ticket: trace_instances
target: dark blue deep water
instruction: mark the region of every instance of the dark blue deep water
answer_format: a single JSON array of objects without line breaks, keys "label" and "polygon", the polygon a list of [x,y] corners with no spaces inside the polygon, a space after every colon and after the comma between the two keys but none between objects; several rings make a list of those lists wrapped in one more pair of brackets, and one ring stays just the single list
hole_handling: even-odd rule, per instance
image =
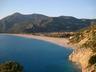
[{"label": "dark blue deep water", "polygon": [[68,60],[68,57],[69,55],[72,51],[73,50],[69,48],[69,50],[67,47],[67,49],[51,43],[38,40],[25,38],[21,37],[19,37],[8,35],[0,35],[0,63],[5,62],[3,61],[8,61],[10,60],[15,61],[23,65],[24,67],[24,72],[80,72],[80,71],[73,63]]}]

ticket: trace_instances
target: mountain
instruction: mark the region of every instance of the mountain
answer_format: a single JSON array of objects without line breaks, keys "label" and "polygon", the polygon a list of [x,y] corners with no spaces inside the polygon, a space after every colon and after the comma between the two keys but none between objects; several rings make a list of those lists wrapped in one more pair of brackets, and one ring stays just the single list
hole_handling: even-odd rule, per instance
[{"label": "mountain", "polygon": [[74,61],[72,62],[76,62],[80,64],[81,64],[82,70],[82,72],[96,72],[96,23],[92,23],[92,25],[79,31],[80,32],[76,33],[77,34],[73,36],[71,40],[70,38],[70,42],[73,44],[78,45],[78,48],[74,50],[72,54],[71,54],[69,58],[70,58],[70,60]]},{"label": "mountain", "polygon": [[77,31],[81,29],[82,28],[89,26],[92,21],[96,21],[96,19],[78,19],[74,17],[70,16],[66,16],[52,17],[47,16],[40,14],[34,14],[24,15],[19,13],[15,13],[11,15],[4,18],[0,20],[0,32],[4,32],[7,33],[5,32],[12,33],[20,33],[25,32],[23,33],[27,32],[25,33],[38,32],[68,32]]}]

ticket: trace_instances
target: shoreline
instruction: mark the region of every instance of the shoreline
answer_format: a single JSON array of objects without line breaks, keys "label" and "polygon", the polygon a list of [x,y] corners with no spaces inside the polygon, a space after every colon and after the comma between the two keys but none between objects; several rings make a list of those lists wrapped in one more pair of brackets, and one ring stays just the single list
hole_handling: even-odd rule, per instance
[{"label": "shoreline", "polygon": [[[19,36],[17,37],[22,37],[26,38],[39,40],[49,42],[57,45],[65,48],[69,48],[75,50],[73,49],[78,48],[76,46],[68,44],[69,40],[66,38],[58,38],[52,37],[42,36],[38,36],[30,34],[11,34],[9,35]],[[81,70],[82,69],[80,64],[77,62],[75,63],[74,61],[73,64],[74,62],[76,66],[77,64],[77,67]],[[69,55],[70,56],[72,53]],[[70,59],[70,61],[71,61],[71,60]]]},{"label": "shoreline", "polygon": [[73,46],[67,43],[70,41],[66,38],[57,38],[44,36],[38,36],[30,34],[8,34],[10,35],[19,36],[17,37],[22,37],[26,38],[35,39],[48,42],[55,44],[59,46],[61,46],[65,48],[69,48],[74,49],[74,46]]},{"label": "shoreline", "polygon": [[[45,36],[41,35],[43,36],[38,36],[30,34],[2,34],[4,35],[8,35],[20,37],[26,38],[39,40],[52,43],[65,48],[69,48],[75,50],[75,48],[78,48],[76,46],[68,44],[69,40],[67,38],[63,38],[49,37]],[[72,62],[76,65],[77,65],[77,67],[81,70],[82,70],[81,66],[78,62],[74,63],[76,62]],[[68,59],[71,61],[73,60]],[[70,56],[72,53],[69,55]]]}]

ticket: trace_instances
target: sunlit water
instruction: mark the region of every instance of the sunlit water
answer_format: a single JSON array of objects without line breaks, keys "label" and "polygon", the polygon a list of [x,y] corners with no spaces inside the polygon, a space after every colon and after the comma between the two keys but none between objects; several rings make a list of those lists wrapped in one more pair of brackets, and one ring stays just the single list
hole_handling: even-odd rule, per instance
[{"label": "sunlit water", "polygon": [[72,50],[71,48],[67,48],[61,47],[57,45],[51,43],[38,40],[25,38],[21,37],[19,37],[8,35],[0,35],[0,61],[1,63],[5,61],[9,61],[10,60],[18,62],[24,66],[24,72],[80,72],[80,71],[75,64],[74,64],[68,60],[68,58],[69,54],[73,51]]}]

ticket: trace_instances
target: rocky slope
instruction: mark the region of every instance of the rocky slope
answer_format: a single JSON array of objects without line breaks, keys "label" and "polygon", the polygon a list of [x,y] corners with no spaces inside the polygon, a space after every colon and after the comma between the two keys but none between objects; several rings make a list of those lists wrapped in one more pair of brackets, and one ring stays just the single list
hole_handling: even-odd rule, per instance
[{"label": "rocky slope", "polygon": [[77,34],[70,39],[71,44],[73,44],[77,46],[78,48],[77,47],[69,57],[70,60],[72,61],[80,64],[82,68],[82,72],[96,72],[96,23],[93,23],[91,26],[81,30],[80,32],[76,33]]},{"label": "rocky slope", "polygon": [[89,26],[92,21],[96,21],[96,19],[79,19],[71,16],[67,16],[51,17],[40,14],[34,14],[24,15],[19,13],[15,13],[11,15],[4,18],[0,20],[0,32],[6,32],[10,33],[8,32],[15,33],[20,33],[24,32],[25,34],[25,32],[29,33],[34,32],[70,32],[80,30],[82,28]]}]

